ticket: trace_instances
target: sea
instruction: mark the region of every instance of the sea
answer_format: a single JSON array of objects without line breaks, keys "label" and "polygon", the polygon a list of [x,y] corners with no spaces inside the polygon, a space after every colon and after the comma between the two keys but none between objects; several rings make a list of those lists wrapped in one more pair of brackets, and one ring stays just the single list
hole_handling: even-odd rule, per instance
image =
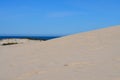
[{"label": "sea", "polygon": [[0,36],[0,40],[5,39],[14,39],[12,38],[19,39],[24,39],[37,40],[48,40],[58,38],[63,36]]}]

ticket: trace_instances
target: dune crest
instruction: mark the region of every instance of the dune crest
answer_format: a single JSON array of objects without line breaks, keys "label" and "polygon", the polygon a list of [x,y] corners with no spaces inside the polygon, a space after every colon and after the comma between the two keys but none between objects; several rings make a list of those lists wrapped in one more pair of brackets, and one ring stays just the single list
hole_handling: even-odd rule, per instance
[{"label": "dune crest", "polygon": [[83,33],[67,36],[60,38],[47,41],[41,43],[36,41],[25,44],[10,46],[0,47],[0,65],[1,63],[0,70],[0,80],[119,80],[120,78],[120,26],[116,26],[114,27],[106,28],[98,30]]}]

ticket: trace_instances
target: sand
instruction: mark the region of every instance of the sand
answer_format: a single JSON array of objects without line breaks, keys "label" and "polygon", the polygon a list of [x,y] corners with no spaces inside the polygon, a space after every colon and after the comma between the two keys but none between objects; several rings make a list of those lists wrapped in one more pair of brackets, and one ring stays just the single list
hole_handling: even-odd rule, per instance
[{"label": "sand", "polygon": [[47,41],[40,42],[36,41],[31,41],[28,43],[13,45],[4,46],[0,46],[0,80],[120,80],[120,26],[113,26],[115,27],[111,27],[93,31],[78,34],[67,36],[60,38]]}]

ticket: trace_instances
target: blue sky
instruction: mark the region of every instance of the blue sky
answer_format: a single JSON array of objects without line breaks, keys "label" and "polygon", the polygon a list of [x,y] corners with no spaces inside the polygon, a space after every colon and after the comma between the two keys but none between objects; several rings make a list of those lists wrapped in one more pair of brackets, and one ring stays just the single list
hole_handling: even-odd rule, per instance
[{"label": "blue sky", "polygon": [[77,0],[0,0],[0,35],[9,35],[13,34],[26,35],[64,35],[73,34],[81,32],[84,32],[97,29],[111,26],[118,25],[120,24],[120,0]]}]

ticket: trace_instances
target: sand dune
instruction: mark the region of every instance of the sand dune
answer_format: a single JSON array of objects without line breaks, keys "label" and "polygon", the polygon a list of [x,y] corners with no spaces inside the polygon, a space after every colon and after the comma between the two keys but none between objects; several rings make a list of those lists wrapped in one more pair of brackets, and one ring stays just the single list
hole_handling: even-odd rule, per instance
[{"label": "sand dune", "polygon": [[31,42],[22,44],[6,46],[0,46],[0,80],[120,80],[120,26],[117,26],[113,27],[103,29],[73,35],[60,38],[47,41],[40,42],[36,41]]}]

